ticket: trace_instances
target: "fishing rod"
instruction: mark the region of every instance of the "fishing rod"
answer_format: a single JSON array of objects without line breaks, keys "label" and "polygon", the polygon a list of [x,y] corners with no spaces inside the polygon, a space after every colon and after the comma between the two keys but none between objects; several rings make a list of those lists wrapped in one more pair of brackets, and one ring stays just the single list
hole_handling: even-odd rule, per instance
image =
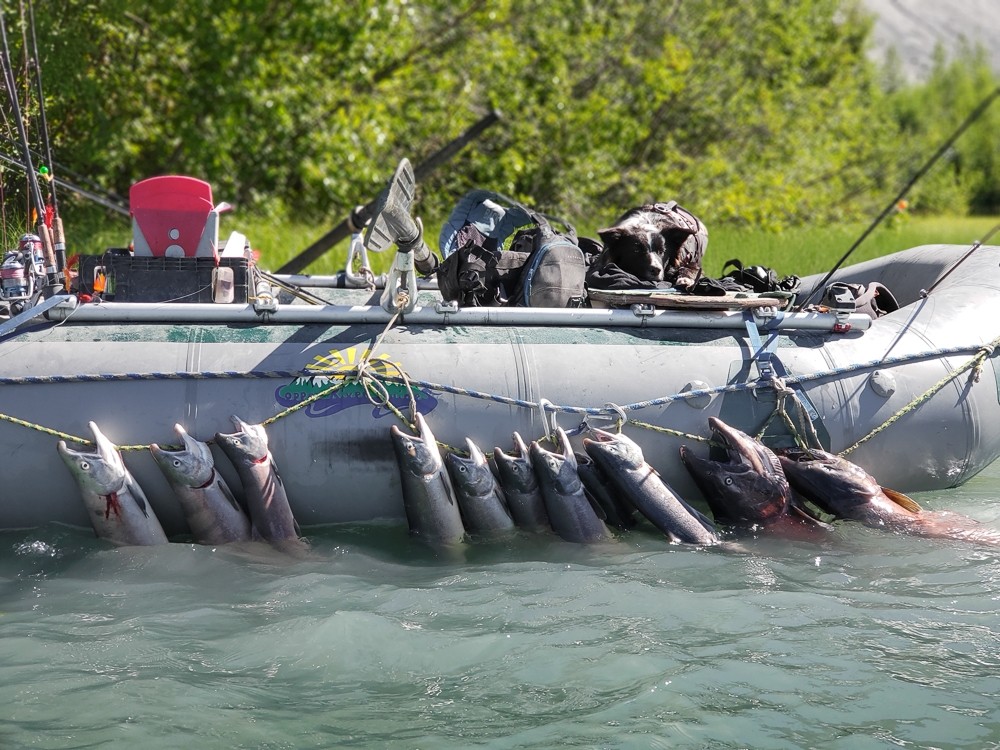
[{"label": "fishing rod", "polygon": [[47,177],[49,184],[49,195],[53,211],[52,226],[52,238],[57,270],[62,271],[66,265],[66,248],[62,222],[59,212],[56,188],[54,178],[52,153],[45,111],[41,67],[38,52],[35,18],[32,0],[28,0],[27,4],[31,42],[32,63],[34,67],[39,113],[39,128],[48,171]]},{"label": "fishing rod", "polygon": [[826,275],[797,306],[799,311],[803,310],[810,302],[815,295],[823,290],[831,278],[850,256],[874,230],[895,208],[913,186],[947,151],[969,126],[984,113],[996,98],[1000,97],[1000,86],[998,86],[972,111],[955,131],[938,149],[934,154],[911,178],[872,223],[868,227]]},{"label": "fishing rod", "polygon": [[[56,161],[52,164],[59,172],[72,176],[75,183],[64,180],[60,181],[63,187],[72,184],[88,185],[91,191],[103,194],[105,199],[123,206],[127,204],[127,200],[113,191],[108,190],[96,181],[86,175],[76,171],[61,162]],[[20,152],[21,144],[0,131],[0,143],[5,143],[16,147]],[[43,155],[33,148],[32,153],[36,159],[44,161]],[[15,162],[19,165],[23,168],[20,162]]]},{"label": "fishing rod", "polygon": [[920,289],[920,297],[925,298],[942,282],[975,252],[982,246],[988,242],[992,237],[1000,231],[1000,223],[990,230],[980,239],[974,242],[968,251],[962,257],[927,289]]},{"label": "fishing rod", "polygon": [[[115,200],[109,192],[105,197],[100,195],[63,178],[53,176],[52,180],[61,187],[113,211],[126,216],[130,215],[128,207],[121,202]],[[17,159],[0,152],[0,160],[16,167],[22,170],[26,170],[25,165]]]},{"label": "fishing rod", "polygon": [[8,97],[20,139],[23,152],[23,160],[31,194],[38,217],[37,232],[42,241],[48,285],[53,288],[59,284],[58,278],[62,268],[57,266],[50,231],[44,220],[45,208],[37,176],[31,161],[31,152],[19,102],[16,93],[16,85],[12,68],[4,13],[0,8],[0,65],[3,69],[4,80],[8,93]]}]

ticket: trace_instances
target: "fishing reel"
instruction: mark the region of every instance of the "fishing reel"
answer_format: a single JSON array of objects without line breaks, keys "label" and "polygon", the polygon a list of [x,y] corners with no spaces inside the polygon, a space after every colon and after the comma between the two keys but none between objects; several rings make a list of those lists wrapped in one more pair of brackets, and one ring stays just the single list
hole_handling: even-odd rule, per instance
[{"label": "fishing reel", "polygon": [[46,279],[41,239],[35,234],[26,234],[21,237],[17,248],[6,252],[0,265],[0,304],[7,303],[11,313],[16,314],[33,305]]}]

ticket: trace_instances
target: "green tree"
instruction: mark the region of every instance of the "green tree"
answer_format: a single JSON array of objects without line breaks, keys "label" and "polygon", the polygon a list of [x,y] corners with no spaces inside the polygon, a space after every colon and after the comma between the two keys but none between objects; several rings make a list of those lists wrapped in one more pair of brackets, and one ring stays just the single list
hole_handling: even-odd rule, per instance
[{"label": "green tree", "polygon": [[[935,62],[931,75],[926,82],[894,91],[889,98],[890,113],[896,123],[903,171],[914,172],[913,165],[926,159],[949,138],[967,117],[998,85],[997,76],[991,71],[984,49],[963,46],[953,59],[949,59],[941,48],[935,49]],[[950,148],[931,172],[914,187],[912,199],[915,209],[928,213],[944,212],[994,214],[1000,211],[1000,152],[996,145],[996,134],[1000,128],[1000,104],[994,103]]]},{"label": "green tree", "polygon": [[[624,0],[615,4],[583,0],[425,0],[358,0],[350,2],[254,0],[209,4],[193,0],[153,0],[140,6],[121,0],[36,0],[50,126],[58,161],[124,195],[130,183],[156,173],[183,172],[210,180],[218,197],[257,212],[288,212],[322,223],[374,195],[402,155],[419,162],[494,107],[506,117],[421,186],[420,209],[429,225],[442,220],[458,196],[472,187],[490,187],[591,228],[612,222],[623,209],[643,201],[677,199],[712,225],[723,222],[776,228],[872,215],[996,80],[979,54],[940,63],[928,83],[910,86],[871,65],[866,54],[871,21],[852,0],[745,0]],[[936,169],[916,194],[916,204],[939,211],[992,210],[997,206],[997,149],[990,147],[998,111],[959,144],[948,168]]]}]

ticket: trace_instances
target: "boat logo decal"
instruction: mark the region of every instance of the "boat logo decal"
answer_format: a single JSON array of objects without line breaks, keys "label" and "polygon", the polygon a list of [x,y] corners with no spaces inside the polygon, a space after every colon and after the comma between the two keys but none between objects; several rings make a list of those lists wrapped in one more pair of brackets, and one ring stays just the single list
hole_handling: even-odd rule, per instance
[{"label": "boat logo decal", "polygon": [[[316,374],[299,377],[275,391],[276,402],[285,407],[291,407],[329,388],[349,374],[353,374],[362,358],[369,355],[370,350],[351,347],[344,350],[331,350],[325,355],[318,355],[303,369]],[[378,393],[387,394],[389,403],[405,413],[409,409],[411,392],[420,413],[427,414],[437,406],[438,400],[432,392],[425,388],[414,386],[409,390],[403,384],[384,381],[381,376],[398,376],[402,371],[402,366],[383,355],[378,355],[368,360],[368,369],[379,381]],[[305,415],[312,418],[329,416],[354,406],[372,406],[372,417],[379,418],[393,413],[383,404],[373,404],[360,381],[355,380],[311,402],[304,410]],[[375,399],[380,399],[376,392]]]}]

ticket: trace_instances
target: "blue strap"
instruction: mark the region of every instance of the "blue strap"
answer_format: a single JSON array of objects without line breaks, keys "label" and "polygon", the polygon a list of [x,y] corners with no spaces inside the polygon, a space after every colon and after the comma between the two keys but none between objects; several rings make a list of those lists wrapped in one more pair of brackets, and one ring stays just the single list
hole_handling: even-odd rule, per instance
[{"label": "blue strap", "polygon": [[759,379],[768,380],[775,376],[780,377],[784,376],[775,372],[774,363],[780,364],[775,354],[778,336],[777,331],[771,331],[766,343],[762,342],[759,329],[754,316],[751,310],[744,310],[744,322],[753,351],[750,357],[750,361],[756,363],[759,374]]},{"label": "blue strap", "polygon": [[[765,325],[765,329],[770,328],[767,341],[763,342],[760,333],[760,329],[751,310],[744,310],[744,321],[753,352],[750,357],[750,361],[755,363],[758,369],[759,380],[770,382],[773,377],[785,379],[788,374],[786,369],[776,354],[778,335],[777,326],[785,314],[777,312],[775,318]],[[811,402],[799,383],[793,383],[790,387],[795,390],[811,420],[819,420],[819,413]]]}]

